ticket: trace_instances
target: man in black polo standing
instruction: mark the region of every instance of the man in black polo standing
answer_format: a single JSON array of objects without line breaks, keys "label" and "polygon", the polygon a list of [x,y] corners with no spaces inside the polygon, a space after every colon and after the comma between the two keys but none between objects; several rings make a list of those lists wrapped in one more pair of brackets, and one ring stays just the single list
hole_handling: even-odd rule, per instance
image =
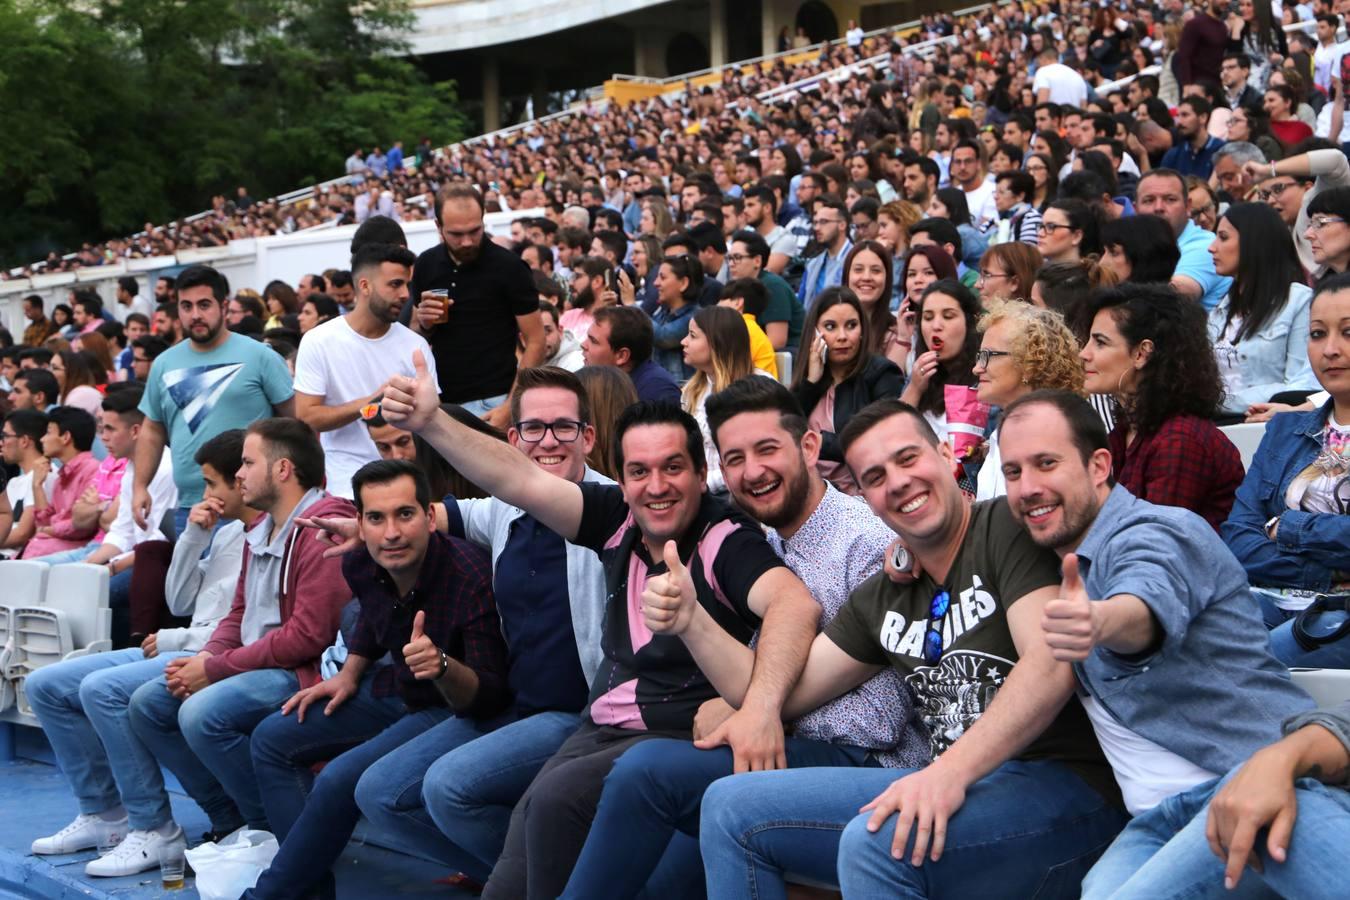
[{"label": "man in black polo standing", "polygon": [[[442,242],[418,256],[410,289],[417,308],[410,307],[401,317],[429,341],[436,359],[442,401],[457,403],[504,431],[510,420],[505,402],[512,388],[517,368],[517,333],[523,337],[524,348],[518,367],[529,368],[542,364],[545,353],[545,338],[530,270],[515,254],[497,245],[485,234],[483,197],[473,186],[452,183],[436,194],[436,214]],[[438,290],[448,292],[443,297],[432,293]]]}]

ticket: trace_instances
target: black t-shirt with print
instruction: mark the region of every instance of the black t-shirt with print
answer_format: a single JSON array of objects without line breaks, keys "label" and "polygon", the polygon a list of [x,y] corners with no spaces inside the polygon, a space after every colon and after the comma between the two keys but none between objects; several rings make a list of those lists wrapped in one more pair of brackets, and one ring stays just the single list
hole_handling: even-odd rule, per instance
[{"label": "black t-shirt with print", "polygon": [[[928,730],[934,758],[950,747],[988,708],[1019,656],[1006,619],[1006,608],[1031,592],[1060,583],[1059,563],[1053,552],[1037,547],[1012,518],[1004,497],[973,506],[969,529],[944,585],[936,582],[926,573],[909,585],[896,585],[881,572],[859,585],[826,632],[838,647],[863,663],[892,666],[914,693],[916,712]],[[1119,796],[1113,778],[1081,704],[1071,699],[1044,732],[1015,758],[1027,760],[1048,759],[1064,762],[1104,795]],[[943,654],[935,666],[925,663],[923,649],[933,596],[945,588],[951,600],[942,624]]]},{"label": "black t-shirt with print", "polygon": [[[605,568],[606,606],[602,634],[602,659],[591,687],[588,715],[595,724],[628,729],[688,733],[700,704],[718,695],[678,636],[651,634],[641,614],[641,596],[648,578],[668,571],[663,559],[652,560],[619,486],[587,482],[579,485],[583,495],[583,517],[574,543],[597,551]],[[699,603],[724,630],[743,643],[748,643],[760,623],[747,602],[750,589],[765,572],[784,565],[756,525],[723,502],[705,493],[694,522],[679,544],[679,554],[693,576]]]}]

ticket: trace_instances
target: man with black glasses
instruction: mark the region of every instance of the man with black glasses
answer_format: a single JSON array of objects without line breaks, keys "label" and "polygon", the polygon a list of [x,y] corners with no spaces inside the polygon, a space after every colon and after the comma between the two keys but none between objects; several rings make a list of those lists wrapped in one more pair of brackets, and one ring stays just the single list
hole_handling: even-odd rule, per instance
[{"label": "man with black glasses", "polygon": [[852,246],[848,233],[850,221],[847,209],[842,202],[834,198],[823,198],[817,202],[813,220],[816,240],[824,247],[824,251],[807,262],[797,295],[805,309],[809,309],[818,294],[827,288],[841,284],[843,273],[843,261]]}]

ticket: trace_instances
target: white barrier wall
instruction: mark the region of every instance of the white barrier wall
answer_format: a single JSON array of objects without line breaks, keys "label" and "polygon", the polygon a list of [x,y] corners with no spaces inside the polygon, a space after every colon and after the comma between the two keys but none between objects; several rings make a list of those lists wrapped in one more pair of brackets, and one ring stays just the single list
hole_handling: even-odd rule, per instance
[{"label": "white barrier wall", "polygon": [[[126,260],[110,265],[11,281],[0,281],[0,321],[19,342],[26,323],[22,313],[22,298],[34,293],[43,297],[47,313],[57,304],[67,302],[72,289],[94,289],[107,305],[114,303],[117,277],[129,275],[137,278],[142,295],[151,296],[159,274],[175,274],[188,264],[201,263],[215,267],[227,277],[232,289],[250,287],[261,292],[268,282],[279,279],[295,287],[304,274],[320,273],[329,268],[347,269],[350,262],[350,241],[359,226],[318,228],[292,234],[234,241],[225,247],[189,249],[172,256]],[[402,223],[410,251],[419,254],[440,242],[436,223],[426,220]],[[508,235],[511,221],[523,217],[543,216],[542,208],[485,215],[485,227],[492,236]]]}]

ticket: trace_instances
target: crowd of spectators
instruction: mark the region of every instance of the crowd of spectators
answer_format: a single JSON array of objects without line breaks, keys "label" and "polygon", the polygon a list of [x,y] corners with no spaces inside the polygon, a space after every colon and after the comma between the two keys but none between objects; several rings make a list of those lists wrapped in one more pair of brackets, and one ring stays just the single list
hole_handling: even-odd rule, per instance
[{"label": "crowd of spectators", "polygon": [[[244,826],[274,831],[281,850],[246,897],[335,896],[333,866],[362,815],[392,843],[443,864],[486,897],[783,896],[787,880],[838,886],[845,896],[1227,896],[1232,888],[1295,897],[1342,897],[1350,707],[1317,710],[1289,667],[1349,668],[1347,487],[1350,471],[1350,163],[1340,143],[1291,127],[1302,110],[1342,128],[1340,16],[1324,2],[1284,7],[1167,4],[1002,6],[961,20],[928,16],[918,36],[957,35],[927,58],[894,52],[775,104],[755,93],[886,49],[861,36],[794,71],[780,65],[681,98],[552,121],[508,144],[432,159],[444,177],[421,184],[441,241],[417,256],[375,192],[342,268],[235,291],[206,265],[155,283],[153,305],[128,278],[109,309],[84,290],[49,312],[30,296],[23,342],[0,350],[7,486],[0,498],[0,548],[19,557],[109,566],[116,649],[41,668],[26,689],[79,804],[70,826],[33,842],[35,854],[74,853],[120,828],[121,844],[87,865],[93,876],[142,872],[186,837],[173,819],[159,770],[166,766],[211,819],[210,840]],[[352,179],[389,178],[394,162],[382,152],[348,160]],[[501,206],[544,209],[492,238],[483,217]],[[1244,460],[1226,425],[1263,426],[1264,439]],[[1307,15],[1315,38],[1277,25]]]}]

